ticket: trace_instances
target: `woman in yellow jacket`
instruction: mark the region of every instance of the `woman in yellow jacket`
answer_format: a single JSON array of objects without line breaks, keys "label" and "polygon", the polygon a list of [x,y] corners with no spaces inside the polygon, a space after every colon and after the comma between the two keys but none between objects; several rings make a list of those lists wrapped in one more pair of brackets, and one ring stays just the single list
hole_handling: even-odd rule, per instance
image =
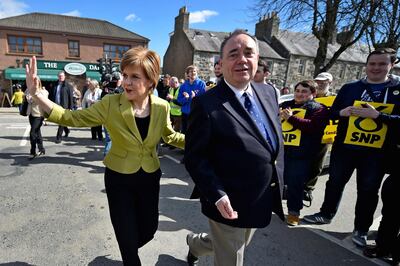
[{"label": "woman in yellow jacket", "polygon": [[120,66],[123,76],[123,83],[124,93],[120,94],[107,95],[100,101],[86,109],[73,111],[66,110],[47,99],[43,97],[37,73],[37,66],[35,56],[30,60],[30,64],[26,66],[27,86],[33,98],[41,107],[49,120],[65,126],[80,127],[91,127],[103,124],[107,129],[111,137],[113,144],[109,152],[104,159],[105,168],[105,184],[108,200],[111,219],[119,246],[124,265],[141,265],[137,250],[152,239],[158,227],[158,207],[160,180],[161,175],[160,164],[156,151],[156,146],[162,137],[164,142],[180,148],[184,148],[184,135],[174,131],[169,118],[170,108],[168,102],[152,95],[152,90],[156,87],[160,70],[160,57],[154,52],[142,47],[136,47],[127,51],[122,58]]}]

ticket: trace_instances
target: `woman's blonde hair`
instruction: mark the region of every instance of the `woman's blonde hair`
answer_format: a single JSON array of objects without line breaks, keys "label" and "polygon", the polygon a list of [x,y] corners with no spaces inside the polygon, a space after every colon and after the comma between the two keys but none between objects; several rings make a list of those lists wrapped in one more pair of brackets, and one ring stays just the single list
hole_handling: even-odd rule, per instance
[{"label": "woman's blonde hair", "polygon": [[91,85],[95,88],[99,88],[99,82],[97,80],[93,79],[89,81]]},{"label": "woman's blonde hair", "polygon": [[139,46],[130,49],[124,53],[121,62],[120,66],[122,73],[125,68],[130,67],[140,67],[146,75],[146,78],[150,80],[153,84],[151,91],[156,87],[159,79],[160,69],[160,59],[159,55],[155,52],[143,47]]}]

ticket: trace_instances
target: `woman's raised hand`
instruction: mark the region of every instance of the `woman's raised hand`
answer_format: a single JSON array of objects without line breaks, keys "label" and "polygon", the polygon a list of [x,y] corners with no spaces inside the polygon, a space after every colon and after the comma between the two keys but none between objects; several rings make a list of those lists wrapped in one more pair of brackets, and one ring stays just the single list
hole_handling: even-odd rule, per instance
[{"label": "woman's raised hand", "polygon": [[28,64],[25,66],[26,70],[26,82],[27,88],[29,91],[30,95],[35,95],[41,89],[40,86],[40,81],[38,76],[37,75],[37,63],[36,58],[34,55],[29,61],[29,66]]}]

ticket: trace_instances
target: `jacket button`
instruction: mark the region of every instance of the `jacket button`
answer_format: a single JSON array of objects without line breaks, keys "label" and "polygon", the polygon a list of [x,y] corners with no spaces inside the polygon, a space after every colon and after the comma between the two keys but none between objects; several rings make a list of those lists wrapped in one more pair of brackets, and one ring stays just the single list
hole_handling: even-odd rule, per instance
[{"label": "jacket button", "polygon": [[274,164],[277,165],[277,160],[276,161],[275,159]]},{"label": "jacket button", "polygon": [[274,183],[273,181],[270,185],[270,187],[275,187],[276,185],[275,181]]}]

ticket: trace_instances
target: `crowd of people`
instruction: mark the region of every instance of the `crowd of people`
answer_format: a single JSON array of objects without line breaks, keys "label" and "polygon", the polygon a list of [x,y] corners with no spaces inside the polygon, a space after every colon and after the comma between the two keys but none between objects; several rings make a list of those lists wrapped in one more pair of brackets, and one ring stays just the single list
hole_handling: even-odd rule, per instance
[{"label": "crowd of people", "polygon": [[[68,136],[68,127],[91,127],[93,139],[102,140],[102,124],[112,142],[105,156],[105,183],[111,220],[120,250],[124,265],[142,265],[137,250],[153,238],[158,226],[158,206],[161,170],[156,148],[161,138],[165,144],[184,149],[184,164],[195,184],[204,215],[208,218],[210,232],[191,233],[187,235],[188,265],[197,265],[201,255],[214,254],[214,265],[243,265],[245,248],[250,242],[257,228],[268,227],[273,212],[290,226],[296,226],[300,223],[323,224],[331,223],[338,209],[343,191],[353,172],[357,170],[357,198],[352,239],[355,244],[365,249],[365,256],[390,258],[393,265],[400,265],[400,220],[396,218],[396,193],[399,189],[400,169],[398,163],[400,137],[400,78],[390,74],[397,58],[394,49],[378,49],[370,53],[366,62],[366,78],[342,86],[337,95],[329,90],[334,76],[324,71],[313,79],[301,81],[294,86],[294,99],[279,104],[279,94],[287,94],[287,88],[279,90],[268,81],[269,70],[265,62],[259,59],[258,40],[246,31],[236,30],[221,43],[220,59],[214,66],[217,81],[208,85],[198,77],[198,68],[192,64],[186,68],[184,82],[167,74],[159,81],[160,59],[156,53],[143,47],[132,48],[123,55],[120,67],[122,75],[119,84],[124,92],[105,96],[97,81],[88,80],[86,89],[78,99],[82,100],[82,108],[74,108],[74,91],[65,80],[65,73],[59,72],[59,82],[49,94],[42,87],[37,73],[36,58],[32,58],[26,68],[27,95],[31,104],[31,156],[36,156],[36,144],[40,155],[45,154],[40,130],[43,117],[59,125],[56,140],[61,142],[62,133]],[[325,189],[325,195],[320,212],[300,218],[304,199],[310,200],[326,154],[332,148],[328,179]],[[376,246],[367,246],[367,237],[378,202],[379,189],[386,172],[391,175],[384,182],[382,192],[383,208]],[[282,200],[285,196],[287,203],[287,212],[283,209]]]}]

